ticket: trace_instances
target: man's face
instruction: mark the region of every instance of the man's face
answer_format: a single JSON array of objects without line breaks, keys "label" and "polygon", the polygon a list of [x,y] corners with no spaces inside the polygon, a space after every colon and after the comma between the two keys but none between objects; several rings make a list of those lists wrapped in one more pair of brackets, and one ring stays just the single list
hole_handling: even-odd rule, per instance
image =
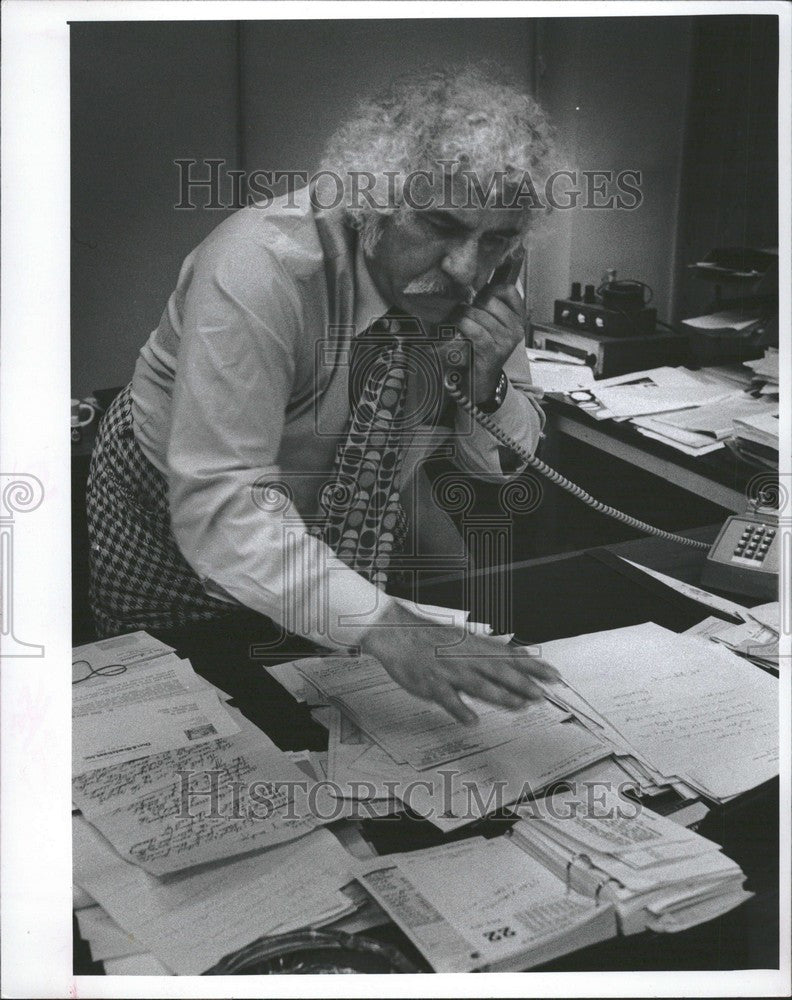
[{"label": "man's face", "polygon": [[520,231],[522,216],[520,208],[475,207],[406,209],[398,220],[390,218],[367,264],[373,279],[385,301],[428,324],[434,324],[446,319],[455,307],[468,301],[485,283]]}]

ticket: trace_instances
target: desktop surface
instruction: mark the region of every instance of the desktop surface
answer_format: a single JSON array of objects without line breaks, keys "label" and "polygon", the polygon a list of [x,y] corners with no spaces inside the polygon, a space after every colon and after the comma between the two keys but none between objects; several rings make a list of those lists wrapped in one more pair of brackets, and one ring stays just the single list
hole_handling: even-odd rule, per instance
[{"label": "desktop surface", "polygon": [[585,410],[561,394],[553,393],[544,398],[545,408],[551,420],[563,420],[562,426],[568,433],[574,433],[568,422],[583,428],[587,428],[615,441],[628,445],[641,452],[672,463],[680,468],[695,473],[714,484],[718,484],[743,494],[752,478],[764,470],[743,461],[727,447],[700,456],[690,456],[661,442],[642,435],[629,421],[597,420]]},{"label": "desktop surface", "polygon": [[[712,809],[697,831],[722,845],[726,853],[742,866],[753,898],[720,918],[676,934],[647,933],[614,939],[571,953],[540,968],[546,971],[619,971],[775,968],[778,964],[778,787],[775,781],[723,807]],[[679,632],[708,616],[708,610],[692,601],[650,585],[645,590],[592,550],[528,561],[512,567],[512,610],[517,637],[531,645],[557,638],[651,621]],[[325,750],[328,733],[312,719],[305,704],[299,704],[263,669],[266,665],[311,654],[314,648],[304,640],[291,639],[285,647],[269,645],[276,638],[253,613],[236,618],[233,624],[213,623],[157,635],[190,659],[197,672],[232,696],[234,703],[283,750]],[[380,854],[420,849],[479,834],[486,836],[502,834],[513,821],[503,816],[492,816],[447,835],[411,813],[362,820],[361,831]],[[609,554],[617,553],[696,584],[706,554],[656,539],[640,539],[610,547]],[[459,578],[445,577],[422,581],[419,597],[427,603],[455,606],[467,584]],[[367,936],[398,946],[419,969],[430,970],[399,929],[391,924],[366,932]],[[75,971],[95,975],[101,968],[89,962],[85,946],[76,935]],[[715,537],[716,527],[689,532],[707,542]]]}]

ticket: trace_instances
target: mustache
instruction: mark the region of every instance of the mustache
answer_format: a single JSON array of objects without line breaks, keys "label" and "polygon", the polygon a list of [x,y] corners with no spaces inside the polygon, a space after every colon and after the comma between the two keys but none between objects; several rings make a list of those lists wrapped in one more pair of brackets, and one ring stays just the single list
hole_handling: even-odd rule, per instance
[{"label": "mustache", "polygon": [[443,280],[442,278],[430,276],[421,276],[410,281],[403,289],[403,294],[412,295],[436,295],[462,302],[469,302],[475,291],[469,286],[461,287]]}]

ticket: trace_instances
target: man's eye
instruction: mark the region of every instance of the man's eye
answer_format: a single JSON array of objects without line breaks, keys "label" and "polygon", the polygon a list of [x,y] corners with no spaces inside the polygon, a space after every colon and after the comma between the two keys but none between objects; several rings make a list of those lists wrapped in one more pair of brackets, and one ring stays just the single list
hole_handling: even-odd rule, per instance
[{"label": "man's eye", "polygon": [[451,236],[455,234],[456,230],[453,225],[439,219],[429,219],[429,224],[436,233],[442,236]]},{"label": "man's eye", "polygon": [[494,232],[486,234],[482,237],[482,242],[491,247],[503,247],[511,238],[504,234]]}]

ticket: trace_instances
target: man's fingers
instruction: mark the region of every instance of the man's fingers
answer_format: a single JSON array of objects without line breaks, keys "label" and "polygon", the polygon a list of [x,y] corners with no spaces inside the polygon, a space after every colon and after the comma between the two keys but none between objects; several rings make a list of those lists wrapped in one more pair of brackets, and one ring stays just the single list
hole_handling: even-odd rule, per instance
[{"label": "man's fingers", "polygon": [[470,318],[477,320],[483,325],[487,316],[507,328],[511,328],[518,314],[505,303],[498,298],[492,297],[484,305],[470,306],[466,308],[466,315]]},{"label": "man's fingers", "polygon": [[[494,329],[501,324],[489,314],[485,312],[486,320],[486,324],[471,316],[464,316],[455,324],[462,334],[469,339],[475,351],[476,345],[485,345],[491,342],[494,335]],[[493,330],[489,330],[491,326]]]},{"label": "man's fingers", "polygon": [[463,670],[454,675],[451,681],[456,687],[475,697],[494,705],[510,709],[518,709],[524,706],[527,696],[513,692],[496,681],[491,681],[481,672],[474,670]]},{"label": "man's fingers", "polygon": [[423,675],[413,676],[400,671],[395,673],[389,670],[388,672],[394,681],[411,694],[425,700],[434,700],[434,695],[431,683],[427,677]]},{"label": "man's fingers", "polygon": [[509,659],[504,657],[499,661],[495,660],[482,663],[479,669],[494,683],[507,689],[514,694],[520,696],[521,700],[530,699],[538,699],[542,697],[543,693],[539,686],[532,680],[530,676],[513,666]]},{"label": "man's fingers", "polygon": [[514,284],[495,286],[492,291],[491,296],[484,301],[486,305],[493,298],[505,303],[515,314],[522,315],[524,308],[524,300]]},{"label": "man's fingers", "polygon": [[515,654],[512,658],[514,663],[520,671],[526,672],[534,676],[544,680],[553,681],[560,680],[561,676],[559,672],[554,666],[544,659],[526,654]]},{"label": "man's fingers", "polygon": [[440,678],[436,678],[432,686],[432,699],[442,706],[458,721],[466,725],[471,725],[478,720],[477,714],[464,703],[457,693],[449,683]]}]

